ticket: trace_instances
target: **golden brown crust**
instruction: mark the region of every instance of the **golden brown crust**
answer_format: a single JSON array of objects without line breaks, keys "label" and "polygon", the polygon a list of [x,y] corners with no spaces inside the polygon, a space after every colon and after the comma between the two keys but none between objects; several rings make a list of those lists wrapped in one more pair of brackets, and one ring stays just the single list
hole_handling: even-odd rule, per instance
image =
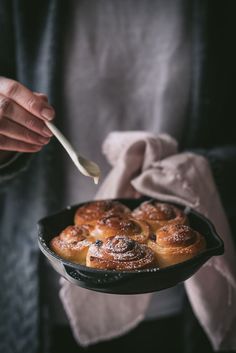
[{"label": "golden brown crust", "polygon": [[102,241],[98,240],[93,244],[91,245],[87,254],[86,265],[90,267],[101,269],[110,270],[128,271],[132,270],[150,268],[154,267],[157,263],[156,261],[154,252],[146,246],[137,242],[130,238],[125,236],[121,236],[117,235],[119,236],[110,237]]},{"label": "golden brown crust", "polygon": [[187,216],[185,215],[183,211],[173,205],[152,200],[150,201],[144,202],[131,213],[133,217],[140,220],[144,220],[151,226],[153,231],[155,231],[163,226],[167,224],[188,224]]},{"label": "golden brown crust", "polygon": [[82,225],[83,226],[71,225],[66,228],[57,236],[52,239],[50,243],[50,248],[57,254],[63,258],[70,261],[81,264],[85,264],[87,252],[89,247],[95,240],[90,234],[89,229],[90,226]]},{"label": "golden brown crust", "polygon": [[74,221],[74,223],[78,225],[85,224],[93,224],[102,217],[113,214],[127,214],[131,212],[131,211],[128,207],[117,201],[107,200],[101,200],[99,201],[95,201],[87,203],[84,205],[78,208],[75,214]]},{"label": "golden brown crust", "polygon": [[155,240],[154,238],[148,242],[148,246],[155,252],[159,262],[160,267],[164,267],[172,265],[181,262],[185,261],[195,256],[206,248],[206,243],[204,237],[199,233],[188,226],[179,224],[173,224],[171,225],[167,225],[158,230],[155,235]]},{"label": "golden brown crust", "polygon": [[159,266],[164,267],[188,260],[196,255],[206,247],[206,243],[204,237],[194,230],[187,226],[188,222],[187,217],[181,210],[173,205],[156,201],[154,200],[143,203],[131,213],[131,210],[120,202],[109,200],[103,200],[101,201],[89,202],[77,209],[74,220],[77,224],[69,226],[50,242],[50,248],[61,257],[76,263],[83,264],[92,267],[105,269],[128,270],[155,267]]},{"label": "golden brown crust", "polygon": [[109,215],[102,218],[97,221],[93,231],[91,232],[97,239],[103,240],[108,237],[118,235],[122,235],[127,236],[141,243],[146,243],[150,235],[150,227],[146,222],[137,220],[123,215]]}]

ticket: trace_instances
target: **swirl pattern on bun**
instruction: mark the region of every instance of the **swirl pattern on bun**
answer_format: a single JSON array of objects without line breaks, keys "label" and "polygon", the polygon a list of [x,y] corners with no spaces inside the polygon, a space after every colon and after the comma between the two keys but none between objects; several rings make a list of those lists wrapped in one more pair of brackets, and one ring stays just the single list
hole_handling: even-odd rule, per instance
[{"label": "swirl pattern on bun", "polygon": [[204,237],[198,232],[194,230],[188,226],[179,224],[173,224],[164,226],[156,232],[155,236],[148,242],[148,246],[156,253],[160,267],[164,267],[176,264],[190,259],[198,254],[205,249],[206,243]]},{"label": "swirl pattern on bun", "polygon": [[57,254],[63,258],[70,261],[81,264],[86,264],[86,257],[89,246],[96,240],[91,236],[89,230],[89,226],[84,225],[80,226],[75,225],[71,225],[66,228],[57,236],[52,239],[50,243],[50,248]]},{"label": "swirl pattern on bun", "polygon": [[155,200],[144,202],[132,211],[125,205],[118,201],[108,200],[102,200],[88,202],[77,209],[74,217],[75,225],[70,225],[57,236],[52,239],[50,243],[50,248],[57,254],[63,258],[72,262],[96,268],[118,270],[131,270],[155,267],[165,267],[179,263],[190,259],[198,254],[206,248],[206,242],[204,237],[198,232],[188,226],[188,220],[186,214],[179,208],[171,204],[162,202]]},{"label": "swirl pattern on bun", "polygon": [[102,200],[98,201],[95,201],[87,203],[84,205],[78,208],[75,214],[74,219],[74,223],[78,225],[85,224],[95,224],[97,220],[107,215],[121,215],[130,213],[131,211],[128,207],[122,204],[121,202],[109,200]]},{"label": "swirl pattern on bun", "polygon": [[98,240],[90,246],[87,254],[86,265],[90,267],[107,270],[111,270],[128,271],[137,269],[141,269],[152,268],[157,264],[154,253],[151,249],[144,245],[139,243],[128,237],[120,235],[107,238],[104,242],[100,240]]},{"label": "swirl pattern on bun", "polygon": [[137,220],[136,219],[121,215],[110,215],[103,217],[96,222],[94,229],[91,233],[98,239],[103,240],[108,237],[112,236],[119,235],[127,236],[138,242],[143,243],[147,243],[150,235],[150,226],[146,222]]},{"label": "swirl pattern on bun", "polygon": [[150,201],[144,202],[131,213],[133,217],[139,220],[145,220],[151,227],[154,232],[158,229],[165,225],[170,224],[188,224],[187,217],[182,210],[178,208],[173,205],[152,200]]}]

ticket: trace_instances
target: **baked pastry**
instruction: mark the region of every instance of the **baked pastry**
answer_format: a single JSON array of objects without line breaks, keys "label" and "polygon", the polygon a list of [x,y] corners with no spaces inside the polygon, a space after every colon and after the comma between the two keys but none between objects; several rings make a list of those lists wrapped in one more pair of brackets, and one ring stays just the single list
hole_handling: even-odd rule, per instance
[{"label": "baked pastry", "polygon": [[151,227],[154,232],[158,229],[167,224],[188,224],[187,216],[185,215],[183,211],[173,205],[167,203],[163,203],[153,200],[151,201],[144,202],[131,213],[133,217],[139,220],[145,220]]},{"label": "baked pastry", "polygon": [[127,216],[121,215],[110,215],[103,217],[97,221],[91,234],[97,238],[103,240],[108,237],[118,235],[123,235],[128,236],[134,240],[142,243],[146,243],[150,235],[150,226],[146,222],[142,221],[136,220]]},{"label": "baked pastry", "polygon": [[78,225],[85,224],[92,224],[96,223],[97,220],[106,215],[117,214],[127,214],[131,212],[131,211],[128,207],[117,201],[109,200],[101,200],[99,201],[95,201],[87,203],[84,205],[78,208],[75,214],[74,219],[74,223]]},{"label": "baked pastry", "polygon": [[75,225],[71,225],[66,228],[57,236],[52,239],[50,243],[50,248],[57,254],[63,258],[70,261],[81,264],[85,265],[87,252],[89,247],[95,240],[90,234],[89,230],[89,226],[84,225],[80,226]]},{"label": "baked pastry", "polygon": [[117,235],[117,236],[107,238],[104,242],[100,240],[98,240],[90,246],[87,254],[86,265],[90,267],[107,270],[114,270],[125,271],[150,268],[154,267],[157,263],[156,262],[155,255],[153,251],[145,245],[139,243],[128,237],[124,236]]},{"label": "baked pastry", "polygon": [[192,258],[205,249],[206,245],[205,238],[198,232],[194,230],[188,226],[179,224],[173,224],[171,225],[167,225],[158,230],[155,235],[148,241],[148,245],[156,254],[160,267],[164,267],[176,264],[187,260]]},{"label": "baked pastry", "polygon": [[69,226],[57,236],[51,240],[50,247],[54,252],[63,258],[79,264],[85,265],[96,268],[118,270],[130,270],[157,267],[165,267],[185,261],[193,257],[206,248],[206,243],[205,238],[199,233],[188,226],[188,220],[183,211],[173,205],[153,200],[149,201],[143,203],[132,212],[129,208],[120,202],[111,200],[102,200],[87,203],[77,209],[74,219],[76,224]]}]

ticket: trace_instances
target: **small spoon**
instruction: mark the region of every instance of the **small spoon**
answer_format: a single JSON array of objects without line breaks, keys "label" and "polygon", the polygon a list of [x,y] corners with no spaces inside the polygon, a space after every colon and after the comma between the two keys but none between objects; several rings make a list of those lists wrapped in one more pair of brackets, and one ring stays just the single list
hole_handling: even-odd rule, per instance
[{"label": "small spoon", "polygon": [[59,141],[65,149],[76,166],[83,175],[88,176],[93,178],[95,184],[98,184],[99,178],[101,173],[98,165],[92,161],[88,160],[77,153],[70,143],[65,137],[58,129],[57,127],[50,122],[45,122],[47,126]]}]

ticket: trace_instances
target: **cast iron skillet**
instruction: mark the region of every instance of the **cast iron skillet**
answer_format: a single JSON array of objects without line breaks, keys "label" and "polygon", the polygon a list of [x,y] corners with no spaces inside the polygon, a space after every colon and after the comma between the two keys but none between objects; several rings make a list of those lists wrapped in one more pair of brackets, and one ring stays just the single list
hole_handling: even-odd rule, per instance
[{"label": "cast iron skillet", "polygon": [[[104,270],[94,269],[67,261],[55,254],[48,246],[50,240],[61,232],[64,228],[73,223],[73,220],[76,209],[85,203],[82,203],[68,208],[58,213],[42,219],[38,222],[38,227],[39,231],[38,236],[39,246],[44,255],[46,256],[55,270],[62,276],[72,283],[81,287],[96,291],[117,294],[135,294],[159,291],[173,286],[189,278],[210,258],[215,255],[220,255],[224,253],[224,245],[211,222],[203,216],[190,208],[174,204],[181,209],[188,215],[190,226],[205,236],[207,244],[207,248],[201,253],[195,257],[184,262],[161,269],[157,268],[134,271],[124,271]],[[117,199],[132,209],[136,208],[140,203],[144,201],[144,197],[140,199]]]}]

